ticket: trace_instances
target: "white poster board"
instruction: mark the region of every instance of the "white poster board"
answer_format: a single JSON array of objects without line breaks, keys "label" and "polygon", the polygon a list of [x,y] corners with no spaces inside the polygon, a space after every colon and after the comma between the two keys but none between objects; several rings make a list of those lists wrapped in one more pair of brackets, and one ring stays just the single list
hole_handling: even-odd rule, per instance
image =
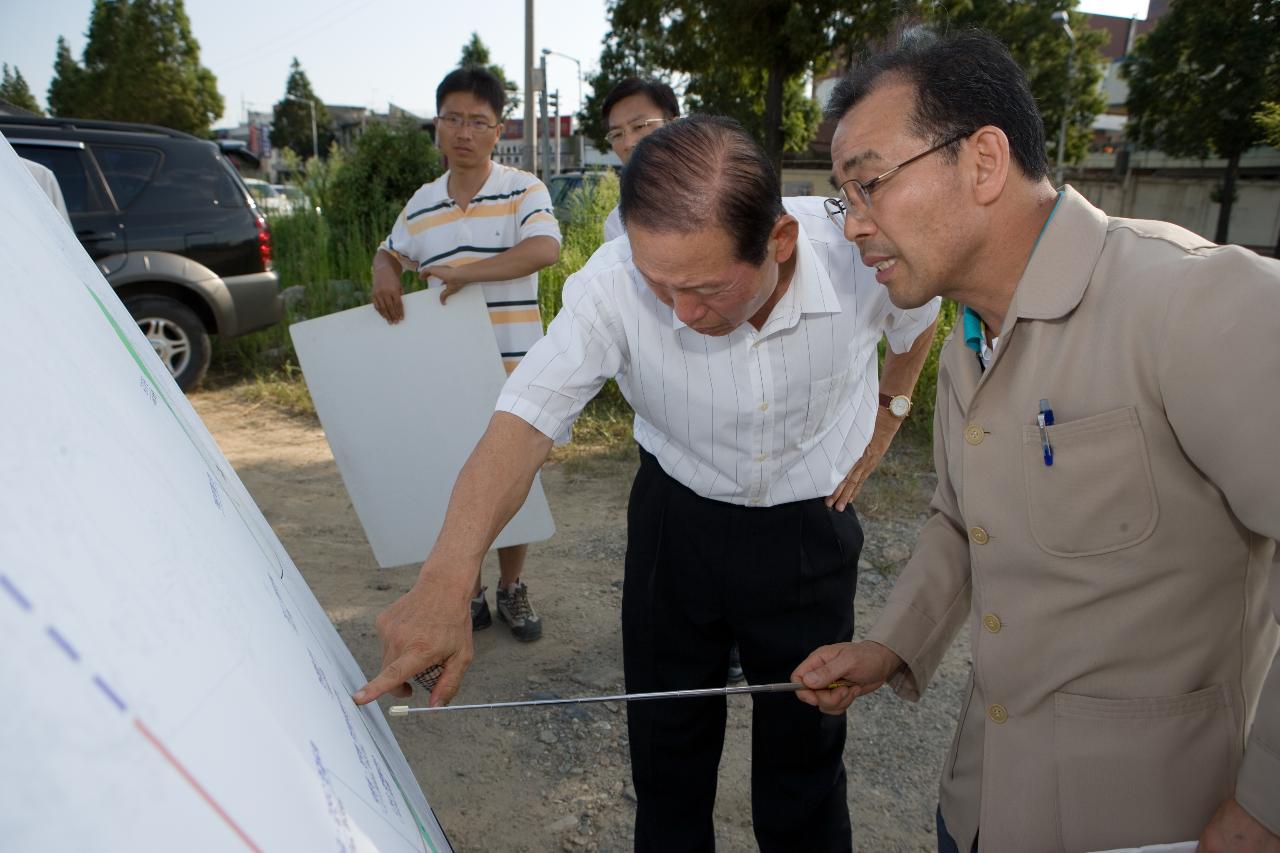
[{"label": "white poster board", "polygon": [[[290,329],[298,358],[337,466],[379,565],[384,568],[423,561],[437,538],[457,475],[487,426],[506,376],[480,287],[469,287],[450,297],[447,305],[440,305],[438,288],[405,296],[405,319],[391,326],[368,305],[294,324]],[[535,479],[529,498],[496,539],[494,548],[546,540],[554,534],[554,525],[539,479]]]},{"label": "white poster board", "polygon": [[112,291],[5,141],[0,143],[0,438],[0,792],[0,846],[7,851],[225,850],[442,851],[449,845],[376,705],[359,708],[348,698],[366,679],[227,461]]}]

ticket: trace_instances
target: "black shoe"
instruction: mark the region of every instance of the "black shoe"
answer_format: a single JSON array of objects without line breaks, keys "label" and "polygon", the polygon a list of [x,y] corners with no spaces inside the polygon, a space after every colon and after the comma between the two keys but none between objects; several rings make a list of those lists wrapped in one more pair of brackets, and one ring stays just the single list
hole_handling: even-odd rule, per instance
[{"label": "black shoe", "polygon": [[744,681],[745,679],[744,673],[741,665],[739,651],[737,644],[735,643],[730,650],[726,682],[732,684]]},{"label": "black shoe", "polygon": [[499,587],[495,596],[498,618],[509,625],[516,639],[526,642],[537,640],[541,634],[541,623],[529,600],[527,587],[520,581],[516,581],[506,591]]},{"label": "black shoe", "polygon": [[492,625],[492,616],[485,597],[486,587],[482,587],[479,595],[471,600],[470,608],[472,628],[473,632],[485,629]]}]

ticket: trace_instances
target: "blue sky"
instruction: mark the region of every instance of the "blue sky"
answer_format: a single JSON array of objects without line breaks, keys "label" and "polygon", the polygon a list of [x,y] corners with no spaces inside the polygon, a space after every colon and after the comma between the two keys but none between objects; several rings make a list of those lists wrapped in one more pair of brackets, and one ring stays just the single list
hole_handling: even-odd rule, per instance
[{"label": "blue sky", "polygon": [[[474,30],[490,48],[492,57],[522,86],[524,0],[311,0],[186,0],[186,8],[201,49],[202,63],[214,72],[227,107],[217,126],[237,125],[245,108],[265,110],[282,95],[291,59],[297,55],[317,94],[328,103],[371,106],[382,112],[389,101],[424,116],[434,115],[433,87],[456,63],[462,46]],[[44,103],[59,34],[66,37],[77,60],[82,53],[92,0],[0,0],[0,62],[19,67],[38,100]],[[605,0],[535,0],[535,51],[545,47],[580,59],[584,75],[596,67],[607,26]],[[560,91],[565,109],[576,108],[579,81],[574,63],[556,56],[548,57],[549,86]],[[1145,16],[1148,0],[1086,0],[1078,5],[1082,10],[1122,16]]]}]

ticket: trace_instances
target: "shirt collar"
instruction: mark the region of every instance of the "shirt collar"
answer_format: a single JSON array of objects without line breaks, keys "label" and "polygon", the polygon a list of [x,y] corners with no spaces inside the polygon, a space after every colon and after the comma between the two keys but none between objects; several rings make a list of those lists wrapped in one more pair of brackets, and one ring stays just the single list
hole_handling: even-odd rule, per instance
[{"label": "shirt collar", "polygon": [[1068,185],[1061,193],[1053,212],[1043,228],[1013,297],[1005,324],[1006,329],[1014,318],[1049,320],[1065,316],[1078,306],[1091,279],[1094,267],[1104,246],[1108,225],[1108,216],[1093,205]]},{"label": "shirt collar", "polygon": [[[836,314],[842,310],[826,265],[820,263],[814,245],[806,233],[803,226],[798,223],[798,233],[796,247],[796,263],[788,290],[775,306],[759,333],[761,337],[796,326],[802,315],[819,313]],[[673,329],[679,331],[687,326],[672,311]],[[819,244],[823,251],[827,251],[827,246]]]}]

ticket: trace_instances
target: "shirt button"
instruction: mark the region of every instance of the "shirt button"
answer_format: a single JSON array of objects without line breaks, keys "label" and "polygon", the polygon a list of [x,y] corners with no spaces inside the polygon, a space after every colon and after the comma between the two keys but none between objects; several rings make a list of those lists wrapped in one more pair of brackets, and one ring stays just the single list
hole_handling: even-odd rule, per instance
[{"label": "shirt button", "polygon": [[979,426],[975,424],[971,424],[966,427],[964,434],[965,442],[975,446],[981,444],[984,439],[984,430]]},{"label": "shirt button", "polygon": [[984,545],[988,543],[989,539],[989,534],[981,526],[974,526],[969,529],[969,534],[972,541],[979,545]]},{"label": "shirt button", "polygon": [[1002,627],[1002,623],[997,615],[989,613],[984,616],[982,621],[985,629],[992,634],[998,633]]},{"label": "shirt button", "polygon": [[762,402],[759,406],[759,411],[764,412],[768,410],[769,406],[768,402]]},{"label": "shirt button", "polygon": [[763,454],[763,453],[756,456],[756,462],[765,462],[768,458],[767,454]]},{"label": "shirt button", "polygon": [[1002,724],[1006,722],[1008,718],[1008,713],[1006,708],[1000,704],[991,704],[987,710],[987,714],[991,721],[998,724]]}]

